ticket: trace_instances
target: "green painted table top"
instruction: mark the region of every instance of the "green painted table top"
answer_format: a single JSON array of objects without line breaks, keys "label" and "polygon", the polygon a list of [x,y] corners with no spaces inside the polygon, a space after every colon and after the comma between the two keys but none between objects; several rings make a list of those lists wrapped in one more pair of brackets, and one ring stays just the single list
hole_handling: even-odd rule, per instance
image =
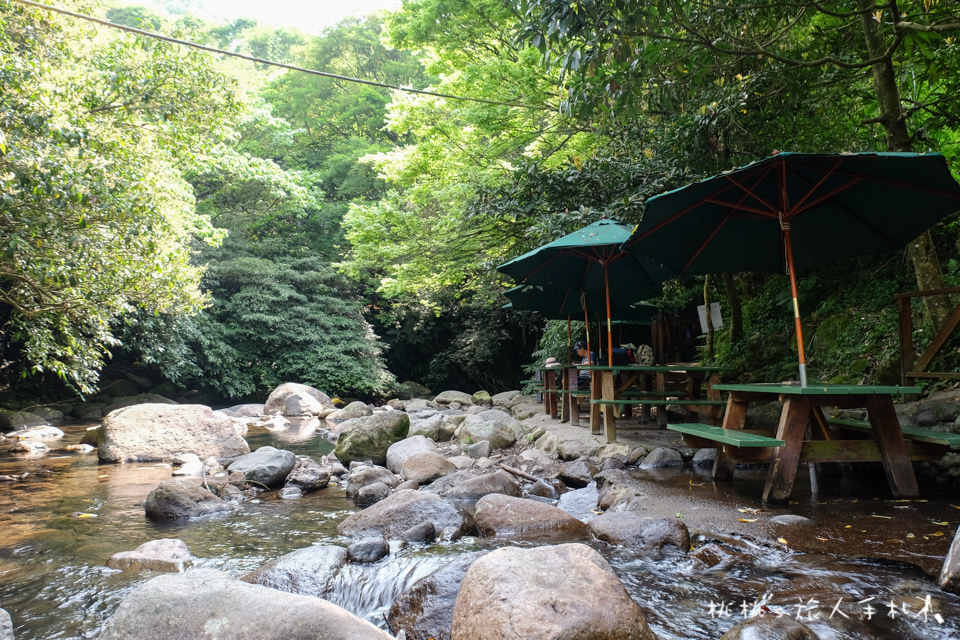
[{"label": "green painted table top", "polygon": [[728,367],[705,365],[685,365],[677,364],[674,365],[575,365],[579,370],[594,371],[610,371],[619,372],[624,371],[657,373],[658,372],[700,372],[727,371],[732,370]]},{"label": "green painted table top", "polygon": [[886,395],[919,394],[923,390],[919,387],[913,386],[886,386],[844,385],[815,383],[804,387],[797,383],[751,383],[749,384],[717,384],[713,385],[714,390],[725,391],[762,393],[792,395]]}]

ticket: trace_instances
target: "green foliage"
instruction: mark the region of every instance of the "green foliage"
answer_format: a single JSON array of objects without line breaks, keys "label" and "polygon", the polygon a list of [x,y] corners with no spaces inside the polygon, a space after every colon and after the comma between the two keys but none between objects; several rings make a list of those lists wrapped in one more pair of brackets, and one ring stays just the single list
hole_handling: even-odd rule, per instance
[{"label": "green foliage", "polygon": [[117,344],[113,322],[137,309],[153,313],[195,312],[204,300],[197,286],[200,272],[189,260],[188,242],[217,239],[209,221],[195,214],[192,193],[178,172],[176,156],[203,139],[217,138],[220,123],[235,113],[231,82],[215,73],[206,54],[181,54],[170,46],[119,39],[88,47],[64,46],[65,39],[85,41],[90,37],[63,19],[52,19],[15,3],[1,2],[0,17],[0,237],[4,237],[0,262],[0,347],[9,366],[0,385],[10,385],[13,373],[53,374],[84,393],[94,390],[107,350]]}]

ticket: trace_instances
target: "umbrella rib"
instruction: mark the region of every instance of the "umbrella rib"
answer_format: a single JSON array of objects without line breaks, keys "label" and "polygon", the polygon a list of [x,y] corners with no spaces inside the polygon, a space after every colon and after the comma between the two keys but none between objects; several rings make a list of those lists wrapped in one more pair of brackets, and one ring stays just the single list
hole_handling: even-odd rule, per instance
[{"label": "umbrella rib", "polygon": [[[794,205],[790,209],[783,212],[785,217],[789,218],[811,207],[815,206],[824,200],[848,188],[860,180],[856,179],[821,197],[806,207],[803,206],[804,202],[832,175],[837,171],[843,159],[839,159],[828,171],[825,171],[817,183],[808,189],[806,194]],[[791,169],[791,173],[803,180],[799,173]],[[786,187],[784,183],[781,188],[785,193]],[[783,167],[787,168],[785,162]]]},{"label": "umbrella rib", "polygon": [[729,221],[732,216],[727,215],[720,224],[716,225],[711,233],[689,260],[682,270],[683,271],[687,271],[693,263],[705,249],[707,246],[722,228]]}]

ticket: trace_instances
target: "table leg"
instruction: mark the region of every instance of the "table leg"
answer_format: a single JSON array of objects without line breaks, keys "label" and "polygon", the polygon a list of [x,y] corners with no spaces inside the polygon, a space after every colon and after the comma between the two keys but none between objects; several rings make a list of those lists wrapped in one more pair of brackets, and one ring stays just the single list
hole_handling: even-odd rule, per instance
[{"label": "table leg", "polygon": [[[604,430],[608,443],[616,442],[616,423],[614,405],[604,404],[602,407],[602,411]],[[615,400],[615,380],[613,371],[603,371],[601,377],[601,395],[604,400]]]},{"label": "table leg", "polygon": [[[570,419],[570,424],[576,426],[580,426],[579,411],[579,400],[571,394],[566,394],[566,398]],[[577,389],[578,370],[572,367],[567,369],[566,380],[567,378],[567,388],[571,390]]]},{"label": "table leg", "polygon": [[602,417],[601,412],[601,405],[591,401],[602,399],[602,377],[599,371],[591,371],[591,383],[590,426],[592,434],[599,434],[603,433]]},{"label": "table leg", "polygon": [[556,371],[546,370],[544,373],[544,401],[545,413],[549,414],[555,420],[558,416],[557,406],[556,381]]},{"label": "table leg", "polygon": [[[657,372],[655,376],[656,388],[660,398],[664,400],[666,399],[666,380],[664,372]],[[658,418],[657,423],[660,428],[665,428],[667,424],[667,416],[666,405],[660,405],[658,408]]]},{"label": "table leg", "polygon": [[[747,412],[748,402],[737,398],[735,393],[731,393],[728,398],[727,406],[722,425],[723,429],[739,430],[743,429]],[[713,479],[718,480],[728,480],[732,478],[735,466],[735,462],[733,458],[724,452],[723,447],[718,447],[713,468]]]},{"label": "table leg", "polygon": [[807,423],[810,413],[811,403],[809,398],[802,396],[794,397],[784,397],[782,410],[776,437],[784,441],[785,445],[776,449],[776,453],[769,468],[762,498],[764,502],[769,500],[778,501],[786,500],[792,491],[806,430]]},{"label": "table leg", "polygon": [[879,395],[867,399],[867,409],[873,435],[881,451],[884,468],[893,496],[910,498],[919,496],[919,490],[914,471],[893,404],[891,396]]},{"label": "table leg", "polygon": [[[645,424],[650,423],[651,413],[651,409],[650,405],[642,405],[641,410],[641,421]],[[653,380],[650,374],[644,374],[642,377],[643,380],[641,390],[644,391],[649,391],[653,389]]]}]

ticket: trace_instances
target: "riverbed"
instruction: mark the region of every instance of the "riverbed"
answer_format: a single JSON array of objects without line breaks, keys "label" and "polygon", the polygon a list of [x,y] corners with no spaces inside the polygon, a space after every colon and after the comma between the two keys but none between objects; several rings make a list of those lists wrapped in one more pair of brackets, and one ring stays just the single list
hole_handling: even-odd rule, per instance
[{"label": "riverbed", "polygon": [[[856,484],[845,478],[813,495],[801,484],[792,503],[775,508],[759,504],[762,473],[739,472],[736,483],[716,485],[706,475],[688,469],[637,474],[648,481],[644,513],[650,517],[678,517],[691,529],[695,551],[647,555],[595,541],[589,543],[608,559],[634,599],[643,607],[653,630],[664,640],[687,638],[715,639],[757,610],[800,618],[824,639],[954,639],[960,637],[960,597],[937,589],[936,574],[960,520],[960,501],[944,497],[910,501],[889,500],[881,493],[885,486],[866,475]],[[173,471],[169,465],[144,464],[100,465],[95,454],[75,454],[62,448],[80,441],[84,426],[64,427],[67,435],[48,456],[34,459],[15,457],[0,446],[0,474],[16,478],[0,484],[0,605],[12,615],[18,640],[95,638],[124,597],[151,575],[119,572],[105,566],[110,556],[161,536],[181,538],[201,565],[241,576],[285,553],[314,544],[344,544],[336,534],[336,524],[356,508],[338,485],[292,500],[280,500],[270,491],[223,518],[161,526],[145,519],[141,501]],[[340,576],[334,602],[386,629],[385,613],[397,593],[460,553],[511,544],[509,540],[466,538],[451,543],[396,549],[388,558],[372,565],[348,566]],[[333,447],[320,431],[271,432],[260,429],[248,434],[252,450],[266,444],[319,458]],[[581,519],[593,517],[596,501],[595,487],[565,494],[560,505]],[[812,525],[774,525],[770,517],[786,513],[811,517]],[[717,552],[720,562],[705,562]]]}]

